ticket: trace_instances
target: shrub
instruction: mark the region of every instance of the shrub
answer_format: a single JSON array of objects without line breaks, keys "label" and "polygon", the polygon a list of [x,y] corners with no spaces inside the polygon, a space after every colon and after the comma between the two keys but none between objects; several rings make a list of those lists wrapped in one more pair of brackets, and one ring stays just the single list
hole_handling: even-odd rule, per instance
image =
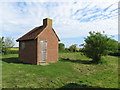
[{"label": "shrub", "polygon": [[13,38],[5,37],[7,38],[1,37],[0,38],[0,45],[1,53],[4,54],[8,54],[9,50],[9,48],[14,46],[15,45],[14,42]]},{"label": "shrub", "polygon": [[117,44],[115,40],[108,38],[108,36],[106,35],[104,35],[98,32],[97,33],[95,32],[89,32],[90,36],[87,36],[87,38],[85,38],[85,44],[83,46],[85,47],[83,48],[84,52],[83,53],[88,57],[93,59],[93,63],[99,63],[101,61],[101,57],[107,55],[107,54],[116,50],[117,50]]},{"label": "shrub", "polygon": [[74,44],[69,47],[69,51],[74,52],[76,52],[77,48],[77,44]]},{"label": "shrub", "polygon": [[65,49],[65,45],[63,43],[59,43],[59,52],[63,52]]},{"label": "shrub", "polygon": [[9,50],[7,54],[18,54],[20,52],[17,50]]}]

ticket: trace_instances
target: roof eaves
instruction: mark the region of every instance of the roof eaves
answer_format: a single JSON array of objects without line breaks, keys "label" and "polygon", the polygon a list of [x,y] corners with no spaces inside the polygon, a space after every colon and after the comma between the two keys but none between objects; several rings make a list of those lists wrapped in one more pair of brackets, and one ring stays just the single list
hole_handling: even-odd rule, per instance
[{"label": "roof eaves", "polygon": [[58,39],[59,42],[60,40],[54,29],[52,28],[54,32]]}]

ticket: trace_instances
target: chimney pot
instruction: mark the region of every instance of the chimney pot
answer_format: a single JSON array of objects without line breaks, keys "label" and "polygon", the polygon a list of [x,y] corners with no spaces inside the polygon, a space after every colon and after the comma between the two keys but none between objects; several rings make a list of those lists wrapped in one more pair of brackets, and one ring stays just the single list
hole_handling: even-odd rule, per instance
[{"label": "chimney pot", "polygon": [[44,19],[43,20],[43,26],[51,26],[52,28],[52,19],[46,18]]}]

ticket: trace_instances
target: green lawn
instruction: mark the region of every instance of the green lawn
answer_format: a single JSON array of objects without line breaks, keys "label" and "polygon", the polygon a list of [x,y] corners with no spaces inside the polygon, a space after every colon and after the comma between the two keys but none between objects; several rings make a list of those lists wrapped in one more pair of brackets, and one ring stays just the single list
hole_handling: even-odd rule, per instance
[{"label": "green lawn", "polygon": [[41,66],[25,64],[20,63],[20,61],[18,61],[18,54],[13,54],[5,55],[4,54],[2,63],[3,65],[2,70],[3,88],[62,88],[66,87],[79,88],[83,87],[84,88],[94,87],[103,88],[118,88],[118,69],[117,71],[118,66],[117,61],[118,63],[118,58],[113,56],[108,56],[104,57],[104,60],[108,63],[104,64],[100,64],[96,65],[94,64],[90,64],[90,59],[87,58],[79,53],[59,53],[59,61],[56,63],[52,63],[49,65],[45,66]]},{"label": "green lawn", "polygon": [[19,50],[19,48],[9,48],[9,50]]}]

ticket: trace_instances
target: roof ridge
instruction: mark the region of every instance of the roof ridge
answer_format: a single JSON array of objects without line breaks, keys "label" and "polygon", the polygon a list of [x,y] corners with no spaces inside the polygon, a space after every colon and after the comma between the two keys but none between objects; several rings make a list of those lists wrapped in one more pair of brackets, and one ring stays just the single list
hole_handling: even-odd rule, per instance
[{"label": "roof ridge", "polygon": [[[40,29],[40,32],[42,28],[43,30],[42,26],[43,27],[43,25],[41,26],[38,26],[36,27],[31,30],[16,40],[16,41],[27,40],[31,38],[32,39],[36,36],[32,37],[32,36],[32,33],[35,32]],[[27,37],[30,36],[31,36],[31,37]],[[37,35],[38,35],[38,34],[37,33]]]},{"label": "roof ridge", "polygon": [[[25,34],[16,40],[16,41],[20,41],[31,40],[36,39],[41,33],[45,28],[48,28],[46,26],[42,25],[43,26],[39,26],[34,28],[30,31]],[[60,40],[53,28],[52,29],[59,41],[60,41]]]}]

